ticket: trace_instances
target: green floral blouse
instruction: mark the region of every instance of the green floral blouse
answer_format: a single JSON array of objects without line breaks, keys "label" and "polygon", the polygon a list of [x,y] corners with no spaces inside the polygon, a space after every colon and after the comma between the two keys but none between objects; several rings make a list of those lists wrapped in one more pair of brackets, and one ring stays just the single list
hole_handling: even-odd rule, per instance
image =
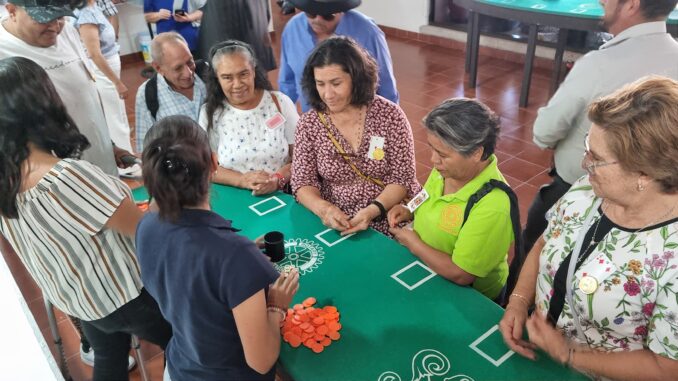
[{"label": "green floral blouse", "polygon": [[[594,250],[575,273],[572,282],[574,305],[588,345],[593,348],[605,351],[624,351],[646,349],[671,359],[678,359],[678,259],[675,252],[678,247],[678,218],[637,231],[616,226],[599,242]],[[593,222],[600,218],[600,212],[592,208],[596,197],[586,175],[576,182],[565,196],[547,213],[548,227],[544,235],[546,244],[541,253],[536,293],[537,308],[544,312],[548,310],[553,291],[554,276],[560,265],[574,247],[588,213],[595,213]],[[579,342],[573,321],[572,306],[568,305],[567,300],[556,325],[568,336]],[[599,286],[594,292],[586,296],[578,287],[579,280],[587,274],[598,278]]]}]

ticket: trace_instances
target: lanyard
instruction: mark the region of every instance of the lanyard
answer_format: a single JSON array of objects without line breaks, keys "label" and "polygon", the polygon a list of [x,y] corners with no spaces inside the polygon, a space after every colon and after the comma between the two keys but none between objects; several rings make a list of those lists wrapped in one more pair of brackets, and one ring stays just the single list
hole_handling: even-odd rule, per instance
[{"label": "lanyard", "polygon": [[573,297],[574,291],[572,288],[572,282],[576,266],[585,238],[587,232],[590,228],[593,222],[593,217],[602,203],[602,199],[596,199],[589,210],[589,213],[580,231],[573,251],[570,260],[566,280],[566,292],[565,297],[572,313],[574,325],[577,332],[577,337],[586,342],[584,333],[581,327],[574,303]]}]

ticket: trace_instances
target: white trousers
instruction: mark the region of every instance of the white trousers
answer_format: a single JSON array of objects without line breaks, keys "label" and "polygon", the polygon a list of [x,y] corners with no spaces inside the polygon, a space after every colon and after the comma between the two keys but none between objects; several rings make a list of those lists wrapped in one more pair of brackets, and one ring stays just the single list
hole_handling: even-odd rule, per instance
[{"label": "white trousers", "polygon": [[[97,89],[100,95],[107,124],[110,136],[115,145],[128,151],[133,153],[130,140],[130,129],[127,117],[125,104],[124,100],[120,98],[113,82],[105,76],[105,74],[94,65],[94,69]],[[120,78],[121,66],[120,56],[118,54],[106,58],[108,64],[116,75]],[[127,96],[133,96],[132,93]]]}]

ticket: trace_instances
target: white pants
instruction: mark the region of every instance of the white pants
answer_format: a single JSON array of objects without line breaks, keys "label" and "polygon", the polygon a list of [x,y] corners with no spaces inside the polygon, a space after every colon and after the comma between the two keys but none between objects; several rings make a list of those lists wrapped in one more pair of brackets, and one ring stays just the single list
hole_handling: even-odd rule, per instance
[{"label": "white pants", "polygon": [[[96,86],[101,98],[106,121],[110,136],[116,146],[131,152],[133,152],[130,140],[130,129],[127,117],[124,99],[120,99],[119,95],[113,82],[109,79],[93,64],[96,81]],[[118,54],[106,58],[108,64],[116,76],[120,77],[121,67],[120,56]]]}]

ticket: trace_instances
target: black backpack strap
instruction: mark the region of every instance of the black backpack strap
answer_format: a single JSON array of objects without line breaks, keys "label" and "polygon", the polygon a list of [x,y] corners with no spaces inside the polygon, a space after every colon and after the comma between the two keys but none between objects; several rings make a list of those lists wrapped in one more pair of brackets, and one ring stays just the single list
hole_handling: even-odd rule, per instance
[{"label": "black backpack strap", "polygon": [[202,59],[199,59],[195,61],[195,72],[196,74],[202,81],[206,83],[210,73],[210,65],[207,61]]},{"label": "black backpack strap", "polygon": [[156,120],[156,116],[159,108],[158,95],[157,78],[158,74],[156,73],[147,81],[145,89],[145,97],[146,105],[153,119]]},{"label": "black backpack strap", "polygon": [[524,253],[522,231],[520,219],[520,211],[517,196],[510,186],[500,180],[491,179],[478,190],[477,192],[470,196],[464,212],[464,218],[462,222],[462,228],[468,217],[471,210],[478,201],[488,194],[496,187],[506,193],[509,198],[510,204],[510,215],[514,236],[514,257],[509,268],[509,275],[506,285],[506,295],[510,295],[517,281],[520,271],[525,260],[526,254]]}]

